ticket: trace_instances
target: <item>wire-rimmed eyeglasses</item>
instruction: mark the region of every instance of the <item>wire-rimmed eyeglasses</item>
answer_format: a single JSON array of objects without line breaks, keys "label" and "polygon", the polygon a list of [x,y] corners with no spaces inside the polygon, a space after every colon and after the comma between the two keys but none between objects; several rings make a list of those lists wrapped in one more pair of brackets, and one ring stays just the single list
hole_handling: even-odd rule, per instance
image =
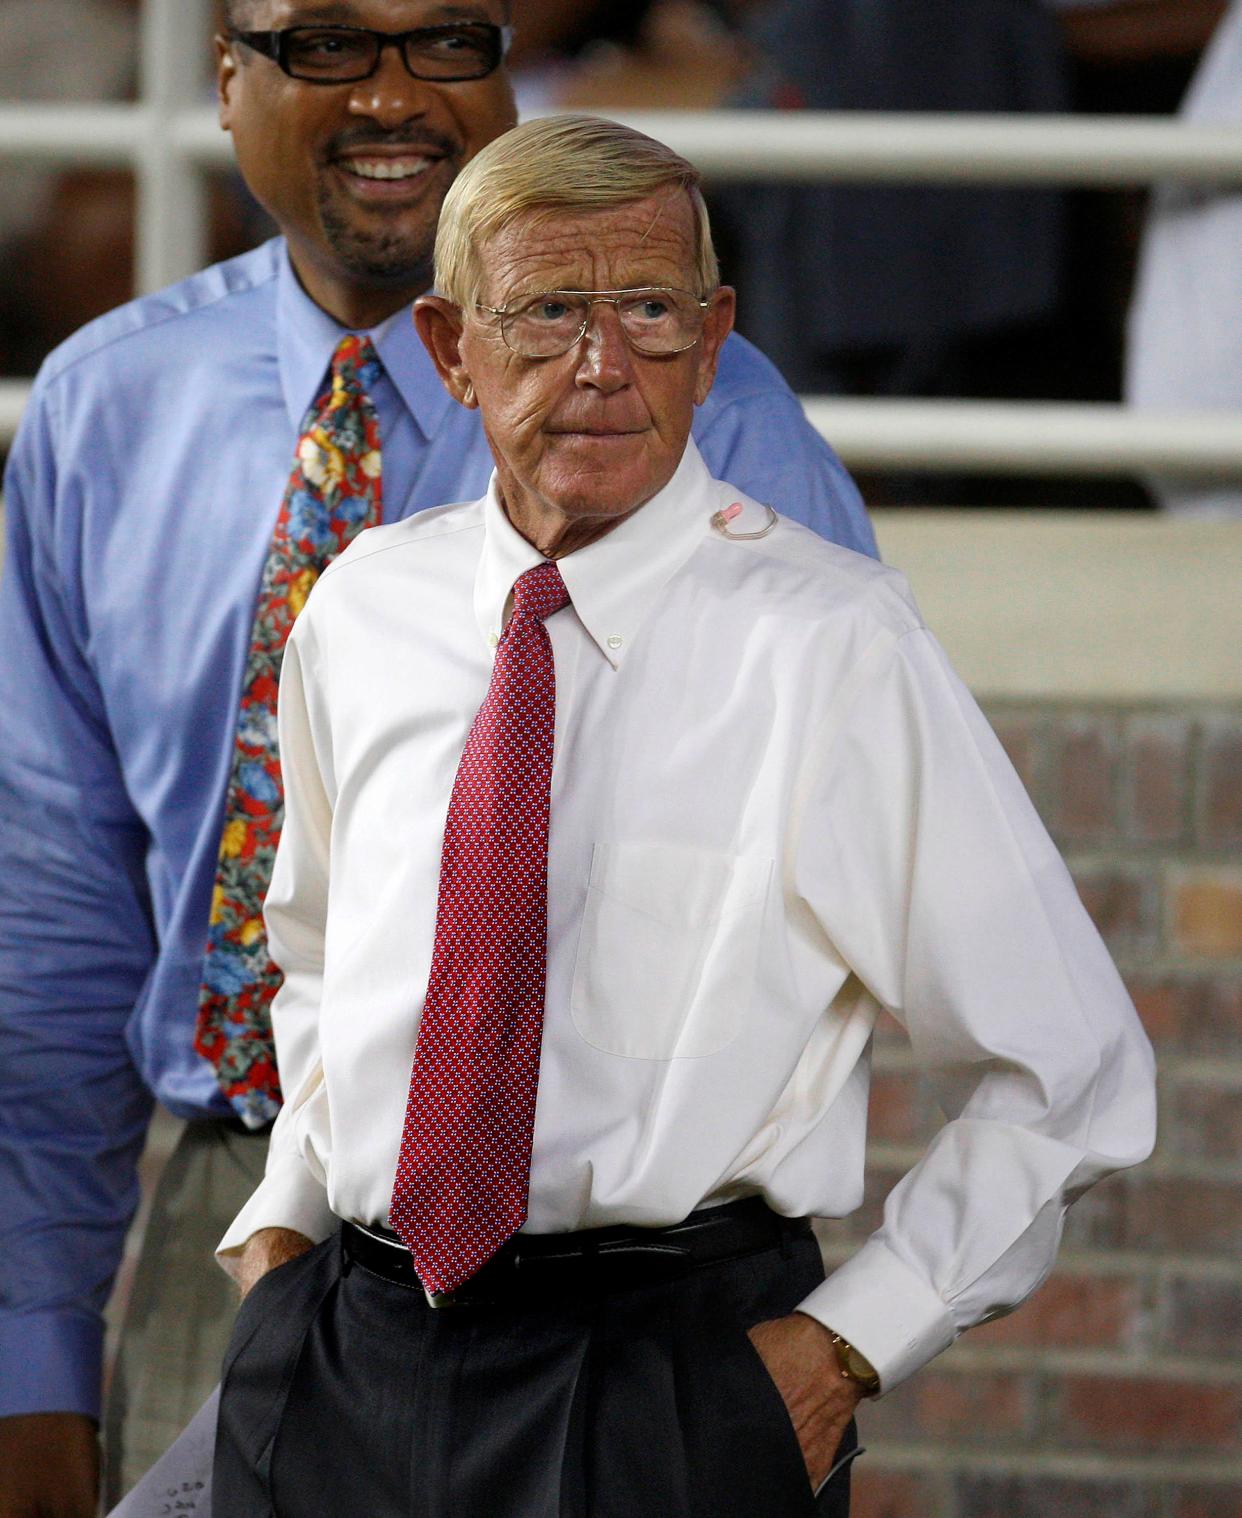
[{"label": "wire-rimmed eyeglasses", "polygon": [[272,31],[227,30],[228,37],[275,61],[288,76],[303,82],[328,85],[359,82],[376,74],[386,47],[397,47],[411,77],[444,83],[482,79],[495,71],[504,58],[512,37],[512,28],[481,22],[460,22],[391,33],[344,25],[298,26]]},{"label": "wire-rimmed eyeglasses", "polygon": [[554,290],[521,297],[498,309],[478,302],[477,308],[498,317],[504,343],[519,356],[535,359],[556,357],[569,351],[583,338],[590,322],[592,305],[601,303],[613,305],[628,343],[638,352],[652,356],[667,356],[688,350],[698,342],[711,301],[672,287],[640,287],[613,291]]}]

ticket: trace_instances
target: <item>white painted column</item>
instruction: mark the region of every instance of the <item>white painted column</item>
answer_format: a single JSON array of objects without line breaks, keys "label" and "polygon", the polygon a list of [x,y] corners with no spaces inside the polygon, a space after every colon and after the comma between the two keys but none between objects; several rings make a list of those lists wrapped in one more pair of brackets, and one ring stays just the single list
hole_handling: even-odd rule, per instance
[{"label": "white painted column", "polygon": [[144,0],[142,12],[140,90],[145,126],[135,165],[138,182],[138,213],[136,247],[136,282],[139,292],[153,291],[204,266],[208,256],[207,184],[204,175],[181,150],[174,122],[179,114],[201,103],[210,75],[209,21],[212,0]]}]

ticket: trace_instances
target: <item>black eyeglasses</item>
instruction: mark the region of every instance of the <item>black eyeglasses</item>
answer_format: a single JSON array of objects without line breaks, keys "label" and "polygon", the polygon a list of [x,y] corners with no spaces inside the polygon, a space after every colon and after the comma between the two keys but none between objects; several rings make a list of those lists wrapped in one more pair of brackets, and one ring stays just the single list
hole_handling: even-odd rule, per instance
[{"label": "black eyeglasses", "polygon": [[328,85],[359,82],[376,74],[386,47],[398,47],[408,73],[415,78],[440,82],[456,82],[483,78],[495,71],[505,57],[512,35],[512,28],[486,23],[464,22],[420,28],[395,34],[349,26],[298,26],[272,31],[245,31],[229,28],[228,37],[272,59],[289,77],[305,82]]}]

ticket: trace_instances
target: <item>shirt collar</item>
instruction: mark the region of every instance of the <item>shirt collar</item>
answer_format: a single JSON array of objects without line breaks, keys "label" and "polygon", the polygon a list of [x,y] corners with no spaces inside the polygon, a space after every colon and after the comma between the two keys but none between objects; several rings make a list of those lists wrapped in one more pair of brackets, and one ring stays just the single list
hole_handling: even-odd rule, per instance
[{"label": "shirt collar", "polygon": [[[711,518],[719,504],[719,491],[693,441],[689,441],[673,478],[660,492],[604,537],[557,561],[577,616],[611,665],[619,669],[647,614],[667,584],[711,527]],[[483,503],[485,534],[475,585],[475,613],[482,636],[494,647],[503,628],[513,583],[524,571],[544,561],[542,555],[514,529],[501,507],[494,473]]]},{"label": "shirt collar", "polygon": [[[277,287],[277,336],[280,379],[287,412],[294,429],[300,428],[310,406],[315,402],[337,344],[348,331],[315,304],[303,290],[289,260],[287,246],[282,246]],[[413,324],[409,305],[368,331],[386,373],[426,439],[435,435],[453,401],[444,388]]]}]

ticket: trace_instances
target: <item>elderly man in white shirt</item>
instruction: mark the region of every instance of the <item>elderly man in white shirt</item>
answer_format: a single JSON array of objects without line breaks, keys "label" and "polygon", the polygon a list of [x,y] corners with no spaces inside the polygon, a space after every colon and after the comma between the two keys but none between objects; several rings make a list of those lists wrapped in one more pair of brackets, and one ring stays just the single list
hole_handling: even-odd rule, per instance
[{"label": "elderly man in white shirt", "polygon": [[[519,127],[479,154],[449,192],[437,246],[437,291],[416,307],[417,325],[452,396],[480,409],[497,467],[486,497],[365,533],[316,586],[286,653],[279,717],[288,809],[266,915],[284,982],[273,1012],[284,1090],[266,1177],[219,1247],[222,1262],[248,1291],[226,1361],[215,1472],[217,1513],[464,1515],[491,1518],[756,1518],[847,1513],[856,1403],[906,1379],[971,1326],[1012,1309],[1049,1271],[1067,1204],[1104,1173],[1144,1158],[1154,1138],[1151,1054],[1121,983],[1003,752],[922,620],[901,575],[815,537],[709,475],[688,434],[732,320],[692,167],[658,143],[610,123],[570,117]],[[848,1214],[862,1196],[870,1038],[881,1007],[903,1021],[949,1121],[889,1198],[880,1230],[827,1280],[806,1217]]]}]

